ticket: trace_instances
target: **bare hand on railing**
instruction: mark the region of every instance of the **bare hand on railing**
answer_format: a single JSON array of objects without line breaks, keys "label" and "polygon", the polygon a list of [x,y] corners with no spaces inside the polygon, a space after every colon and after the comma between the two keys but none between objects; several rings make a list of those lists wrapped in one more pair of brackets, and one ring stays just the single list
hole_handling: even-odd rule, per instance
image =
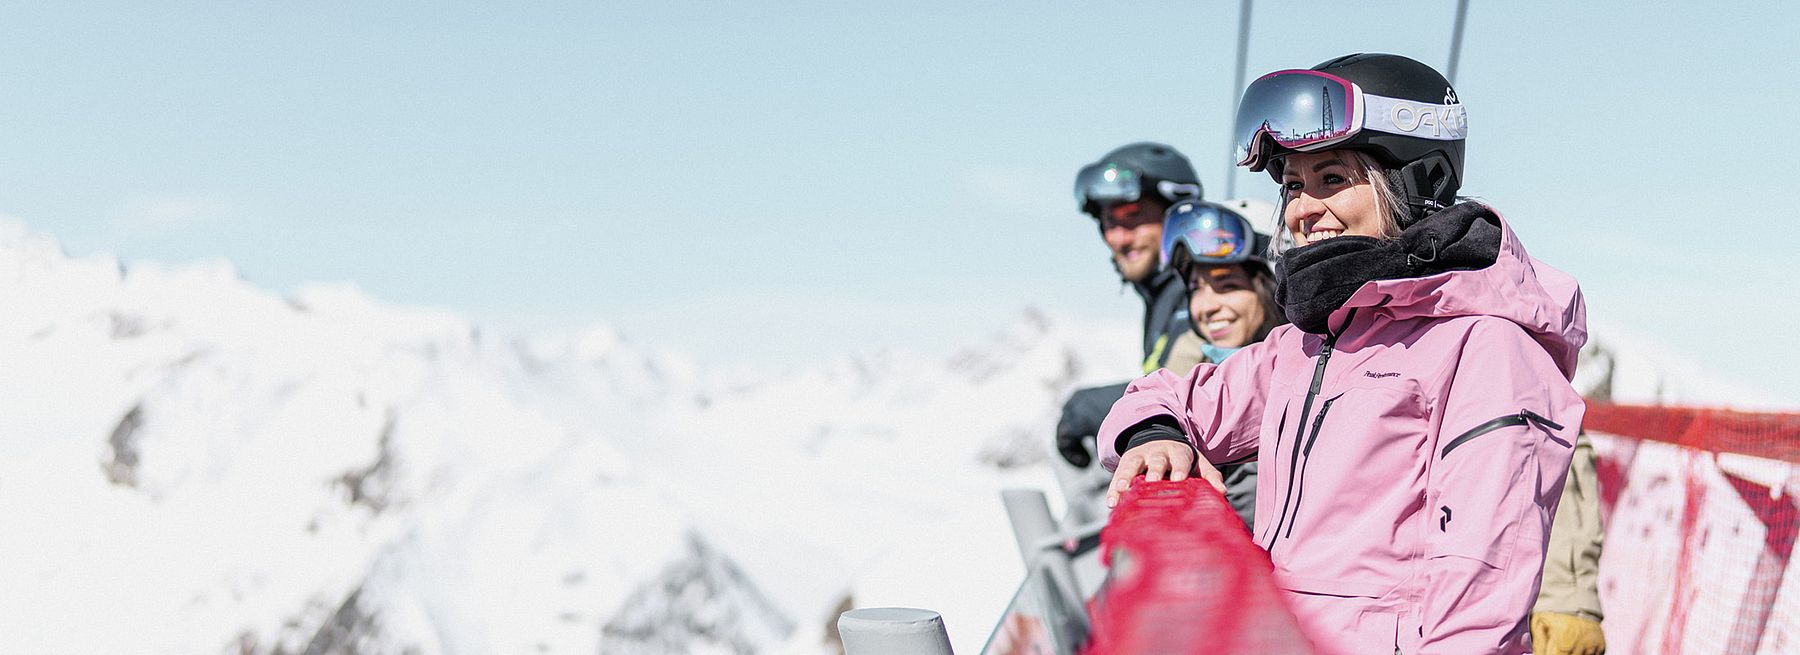
[{"label": "bare hand on railing", "polygon": [[1144,476],[1146,481],[1159,481],[1165,479],[1172,481],[1180,481],[1196,474],[1207,481],[1217,490],[1223,493],[1224,487],[1221,473],[1207,461],[1198,457],[1192,446],[1184,442],[1168,440],[1159,440],[1144,443],[1127,450],[1121,457],[1108,489],[1106,503],[1108,507],[1116,506],[1122,493],[1128,489],[1133,479],[1140,475]]}]

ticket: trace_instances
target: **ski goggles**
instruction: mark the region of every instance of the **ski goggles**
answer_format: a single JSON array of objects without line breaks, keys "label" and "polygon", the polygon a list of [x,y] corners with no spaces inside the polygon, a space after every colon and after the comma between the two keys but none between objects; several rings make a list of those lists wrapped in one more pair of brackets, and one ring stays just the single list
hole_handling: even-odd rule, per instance
[{"label": "ski goggles", "polygon": [[1258,257],[1258,246],[1266,248],[1267,244],[1252,228],[1248,220],[1242,216],[1211,203],[1196,201],[1184,201],[1172,206],[1165,216],[1161,248],[1162,262],[1173,262],[1172,256],[1178,247],[1184,248],[1192,262],[1211,264],[1236,264]]},{"label": "ski goggles", "polygon": [[[1136,169],[1111,162],[1099,162],[1085,167],[1079,171],[1075,182],[1074,195],[1081,211],[1093,213],[1097,211],[1096,206],[1102,206],[1140,201],[1146,187],[1144,175]],[[1173,201],[1183,198],[1196,197],[1201,193],[1198,185],[1180,183],[1163,180],[1153,186],[1164,199]]]},{"label": "ski goggles", "polygon": [[1281,70],[1260,77],[1246,88],[1238,107],[1235,129],[1238,164],[1259,172],[1278,151],[1270,152],[1269,144],[1296,151],[1307,152],[1328,149],[1366,130],[1431,140],[1454,141],[1466,138],[1466,110],[1447,86],[1444,105],[1386,97],[1364,92],[1358,85],[1335,75],[1311,70]]}]

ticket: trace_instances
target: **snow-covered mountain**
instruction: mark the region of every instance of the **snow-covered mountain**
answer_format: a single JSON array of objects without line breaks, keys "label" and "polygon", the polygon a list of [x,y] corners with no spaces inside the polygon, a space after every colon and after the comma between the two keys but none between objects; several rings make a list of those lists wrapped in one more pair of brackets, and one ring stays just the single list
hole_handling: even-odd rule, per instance
[{"label": "snow-covered mountain", "polygon": [[913,604],[943,609],[961,642],[980,641],[1020,572],[996,492],[1002,485],[1049,486],[1047,437],[1060,398],[1072,385],[1126,376],[1131,358],[1126,324],[1079,328],[1027,312],[1013,329],[945,357],[885,351],[843,357],[813,368],[727,377],[680,355],[637,348],[608,329],[517,338],[492,334],[452,314],[381,305],[348,286],[309,288],[287,298],[252,287],[222,262],[174,268],[65,256],[56,242],[12,221],[0,227],[0,481],[0,652],[464,653],[515,652],[819,652],[840,604]]},{"label": "snow-covered mountain", "polygon": [[[0,568],[0,653],[828,653],[835,614],[847,606],[911,605],[942,611],[959,652],[976,651],[1022,573],[997,494],[1005,486],[1051,488],[1049,435],[1062,399],[1074,387],[1123,379],[1133,373],[1135,329],[1128,321],[1086,322],[1024,310],[1011,327],[947,354],[876,351],[756,374],[729,373],[677,353],[642,348],[604,327],[569,334],[499,335],[450,313],[384,305],[347,286],[311,287],[286,297],[254,288],[223,262],[168,268],[65,255],[54,240],[0,219]],[[1607,348],[1602,336],[1583,385],[1609,387],[1617,400],[1758,401],[1705,383],[1679,397],[1656,356]]]}]

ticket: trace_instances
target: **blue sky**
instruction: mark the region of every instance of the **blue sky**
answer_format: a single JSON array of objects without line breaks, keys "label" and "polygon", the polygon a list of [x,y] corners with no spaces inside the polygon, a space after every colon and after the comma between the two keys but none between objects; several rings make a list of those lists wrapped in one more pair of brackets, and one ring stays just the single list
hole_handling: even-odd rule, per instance
[{"label": "blue sky", "polygon": [[[613,323],[636,341],[688,348],[705,358],[754,363],[790,361],[875,346],[937,347],[975,342],[1031,305],[1080,315],[1134,317],[1136,298],[1121,293],[1090,222],[1076,213],[1067,188],[1076,168],[1128,140],[1161,139],[1189,153],[1213,197],[1223,197],[1238,3],[534,3],[509,7],[422,3],[44,3],[0,9],[0,211],[58,236],[72,253],[115,252],[130,260],[231,259],[252,282],[282,291],[307,281],[353,281],[388,301],[453,308],[504,328]],[[1800,7],[1789,3],[1472,2],[1457,87],[1471,114],[1466,191],[1499,205],[1536,255],[1582,279],[1594,320],[1668,343],[1724,375],[1789,395],[1800,386],[1800,356],[1784,339],[1800,310],[1781,285],[1800,272],[1800,256],[1783,245],[1800,177],[1784,173],[1800,138],[1781,118],[1799,105]],[[1454,1],[1326,4],[1261,0],[1253,12],[1250,75],[1358,51],[1399,52],[1439,66],[1447,62]],[[1237,195],[1272,199],[1274,186],[1259,174],[1240,175]]]}]

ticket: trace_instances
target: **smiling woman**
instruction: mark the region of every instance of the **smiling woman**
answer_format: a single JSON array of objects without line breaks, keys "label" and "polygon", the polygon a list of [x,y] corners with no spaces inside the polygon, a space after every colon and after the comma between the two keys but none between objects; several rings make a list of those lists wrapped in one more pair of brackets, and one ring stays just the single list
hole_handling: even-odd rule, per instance
[{"label": "smiling woman", "polygon": [[1400,221],[1406,214],[1405,204],[1390,184],[1387,174],[1368,154],[1354,151],[1332,150],[1318,153],[1297,152],[1289,156],[1281,178],[1281,212],[1285,227],[1291,232],[1295,245],[1304,245],[1343,234],[1391,238],[1400,235]]},{"label": "smiling woman", "polygon": [[[1444,76],[1418,61],[1391,55],[1350,55],[1304,70],[1277,71],[1250,84],[1239,107],[1241,165],[1267,172],[1282,185],[1284,226],[1296,244],[1279,258],[1277,299],[1292,324],[1276,328],[1219,365],[1201,364],[1184,378],[1163,370],[1134,382],[1106,419],[1099,436],[1103,463],[1114,470],[1112,499],[1139,477],[1181,479],[1194,472],[1218,483],[1212,463],[1260,462],[1254,530],[1299,621],[1325,653],[1440,652],[1521,654],[1531,650],[1526,621],[1546,555],[1546,538],[1572,456],[1585,404],[1569,383],[1586,333],[1584,303],[1576,280],[1532,258],[1500,214],[1483,203],[1458,201],[1466,124],[1463,108]],[[1225,328],[1242,313],[1221,306],[1204,325]],[[1194,278],[1233,294],[1230,272]],[[1431,125],[1382,117],[1434,115]]]},{"label": "smiling woman", "polygon": [[1207,343],[1206,360],[1217,364],[1233,351],[1263,339],[1273,328],[1288,322],[1276,298],[1276,281],[1269,258],[1272,238],[1253,229],[1250,219],[1226,206],[1200,201],[1183,201],[1170,209],[1163,222],[1162,260],[1177,273],[1187,288],[1192,331]]}]

